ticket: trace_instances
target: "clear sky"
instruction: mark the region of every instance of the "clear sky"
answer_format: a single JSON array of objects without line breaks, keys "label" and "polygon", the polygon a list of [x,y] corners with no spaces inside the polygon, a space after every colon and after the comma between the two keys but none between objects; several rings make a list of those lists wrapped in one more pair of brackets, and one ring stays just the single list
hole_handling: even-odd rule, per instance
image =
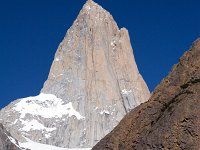
[{"label": "clear sky", "polygon": [[[0,109],[12,101],[18,98],[37,95],[42,87],[44,82],[47,78],[49,70],[59,43],[61,42],[67,30],[72,24],[86,0],[0,0]],[[136,61],[140,71],[148,85],[151,92],[161,80],[169,73],[172,66],[177,63],[179,58],[190,46],[193,41],[200,36],[200,0],[125,0],[121,1],[117,0],[95,0],[111,13],[120,27],[126,27],[129,31]]]}]

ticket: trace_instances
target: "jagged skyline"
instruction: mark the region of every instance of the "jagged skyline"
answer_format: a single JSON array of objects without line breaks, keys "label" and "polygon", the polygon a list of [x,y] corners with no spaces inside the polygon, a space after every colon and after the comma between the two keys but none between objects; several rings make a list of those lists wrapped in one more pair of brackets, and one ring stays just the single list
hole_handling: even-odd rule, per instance
[{"label": "jagged skyline", "polygon": [[[1,19],[0,30],[1,35],[0,38],[1,43],[0,46],[1,54],[0,58],[1,80],[0,91],[1,89],[0,101],[1,99],[0,108],[17,98],[38,94],[44,82],[47,78],[48,72],[56,50],[58,45],[61,41],[67,29],[71,26],[73,21],[76,17],[85,1],[76,1],[70,2],[62,0],[58,2],[56,1],[38,1],[3,2],[0,6],[0,15]],[[200,35],[200,27],[198,3],[194,0],[189,2],[185,0],[184,1],[152,2],[145,1],[137,2],[131,2],[127,0],[123,1],[123,5],[120,3],[114,3],[110,1],[103,1],[97,0],[95,1],[110,11],[120,27],[125,26],[129,31],[135,56],[139,69],[150,89],[152,91],[162,78],[168,74],[172,65],[178,62],[178,59],[184,51],[188,49],[190,43]]]}]

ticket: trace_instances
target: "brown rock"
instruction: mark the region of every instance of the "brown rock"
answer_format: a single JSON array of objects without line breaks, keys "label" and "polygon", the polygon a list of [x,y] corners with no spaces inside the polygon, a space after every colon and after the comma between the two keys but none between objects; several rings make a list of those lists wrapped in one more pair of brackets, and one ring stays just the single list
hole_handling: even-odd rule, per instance
[{"label": "brown rock", "polygon": [[200,150],[200,81],[200,38],[193,44],[192,48],[181,57],[179,64],[175,65],[172,70],[170,74],[164,79],[156,89],[151,97],[149,101],[139,106],[126,115],[117,127],[94,147],[93,150],[136,150],[183,150]]}]

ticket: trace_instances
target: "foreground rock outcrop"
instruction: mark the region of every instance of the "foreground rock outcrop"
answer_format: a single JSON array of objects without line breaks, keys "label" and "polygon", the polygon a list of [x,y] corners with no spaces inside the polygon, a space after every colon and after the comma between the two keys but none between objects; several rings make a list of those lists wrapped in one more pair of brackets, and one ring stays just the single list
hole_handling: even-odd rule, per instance
[{"label": "foreground rock outcrop", "polygon": [[179,150],[200,150],[200,39],[198,39],[193,45],[190,50],[183,55],[180,59],[180,62],[174,66],[171,72],[160,84],[155,90],[149,101],[139,106],[126,115],[116,128],[96,145],[92,150],[170,150],[174,149]]},{"label": "foreground rock outcrop", "polygon": [[100,6],[91,0],[88,0],[81,11],[78,17],[74,22],[72,26],[67,32],[66,36],[59,46],[49,74],[48,79],[45,83],[40,95],[16,100],[5,108],[0,111],[0,121],[13,136],[21,142],[25,142],[25,137],[33,141],[63,147],[74,148],[83,147],[91,147],[95,144],[115,127],[124,116],[128,112],[135,107],[149,99],[150,93],[143,79],[138,70],[133,54],[128,32],[125,28],[119,29],[112,16]]},{"label": "foreground rock outcrop", "polygon": [[21,150],[21,149],[18,144],[17,140],[16,140],[10,135],[11,134],[7,132],[5,128],[4,128],[2,124],[0,124],[0,150]]}]

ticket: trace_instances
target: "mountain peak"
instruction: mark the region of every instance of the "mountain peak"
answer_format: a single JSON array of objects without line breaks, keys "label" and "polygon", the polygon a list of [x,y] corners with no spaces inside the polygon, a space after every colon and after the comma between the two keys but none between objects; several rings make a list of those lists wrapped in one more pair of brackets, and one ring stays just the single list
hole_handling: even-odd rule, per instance
[{"label": "mountain peak", "polygon": [[[111,14],[99,5],[91,0],[88,0],[84,5],[77,18],[72,25],[58,48],[47,79],[39,96],[20,99],[1,111],[0,118],[5,126],[9,127],[11,133],[19,142],[24,142],[25,137],[35,142],[54,145],[62,147],[73,148],[84,148],[91,147],[114,128],[127,112],[147,100],[150,94],[147,86],[139,72],[135,61],[128,33],[124,28],[120,31]],[[49,116],[44,115],[45,111]],[[5,123],[3,118],[7,118]],[[17,116],[10,118],[8,116]]]},{"label": "mountain peak", "polygon": [[94,1],[92,0],[87,0],[86,3],[94,3]]},{"label": "mountain peak", "polygon": [[92,0],[87,0],[85,4],[84,3],[84,7],[86,5],[93,6],[97,6],[101,7],[101,6]]},{"label": "mountain peak", "polygon": [[[100,18],[105,19],[103,18],[108,17],[112,18],[113,22],[115,20],[113,19],[111,14],[101,6],[92,0],[88,0],[84,5],[81,11],[80,12],[79,16],[84,14],[86,16],[84,17],[89,16],[89,19],[102,19]],[[101,18],[98,17],[102,16],[101,17]]]},{"label": "mountain peak", "polygon": [[101,6],[92,0],[86,0],[88,1],[84,4],[83,9],[84,10],[88,11],[92,9],[100,8],[103,9]]}]

